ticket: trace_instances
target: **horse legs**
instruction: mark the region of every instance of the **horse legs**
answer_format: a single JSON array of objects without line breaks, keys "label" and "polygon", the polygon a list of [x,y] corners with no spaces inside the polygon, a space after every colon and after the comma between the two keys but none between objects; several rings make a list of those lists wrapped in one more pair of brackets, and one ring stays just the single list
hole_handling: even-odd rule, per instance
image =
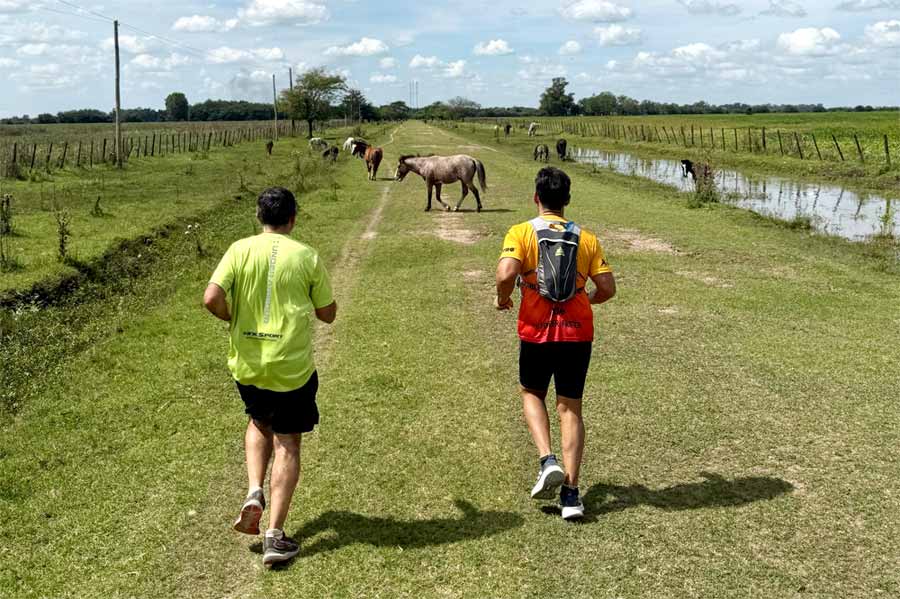
[{"label": "horse legs", "polygon": [[424,211],[430,211],[432,202],[433,183],[430,181],[426,181],[427,191],[427,205]]},{"label": "horse legs", "polygon": [[475,197],[477,205],[477,212],[481,212],[483,207],[481,202],[480,195],[480,194],[477,188],[473,185],[472,184],[471,189]]},{"label": "horse legs", "polygon": [[[455,208],[455,211],[458,212],[469,191],[469,189],[465,182],[460,181],[462,188],[462,195]],[[473,188],[474,191],[474,185]]]},{"label": "horse legs", "polygon": [[442,183],[435,183],[436,193],[436,198],[439,203],[443,206],[446,211],[450,211],[451,207],[442,200],[441,197]]}]

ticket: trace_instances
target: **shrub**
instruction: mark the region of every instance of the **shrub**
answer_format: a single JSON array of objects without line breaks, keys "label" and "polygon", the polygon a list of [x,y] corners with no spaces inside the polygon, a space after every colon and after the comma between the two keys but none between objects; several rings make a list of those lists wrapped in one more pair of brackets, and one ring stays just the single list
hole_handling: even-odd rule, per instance
[{"label": "shrub", "polygon": [[13,233],[12,214],[12,196],[9,194],[5,194],[0,201],[0,234],[5,235],[9,235]]},{"label": "shrub", "polygon": [[695,177],[695,185],[694,192],[688,203],[691,208],[701,207],[713,203],[718,203],[721,199],[721,195],[716,182],[716,169],[709,160],[705,160],[694,165]]},{"label": "shrub", "polygon": [[57,229],[58,237],[58,259],[61,263],[67,261],[69,245],[69,240],[71,236],[70,221],[70,214],[65,210],[56,212]]}]

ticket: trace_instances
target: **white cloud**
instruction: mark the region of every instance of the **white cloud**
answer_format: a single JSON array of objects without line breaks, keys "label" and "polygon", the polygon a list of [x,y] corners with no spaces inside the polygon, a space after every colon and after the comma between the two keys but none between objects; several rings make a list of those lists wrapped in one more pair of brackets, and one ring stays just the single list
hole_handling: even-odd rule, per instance
[{"label": "white cloud", "polygon": [[50,49],[50,45],[46,43],[29,43],[21,46],[16,50],[17,54],[24,56],[39,56],[47,54]]},{"label": "white cloud", "polygon": [[167,72],[177,67],[188,65],[191,61],[189,57],[176,53],[172,53],[168,57],[164,58],[148,54],[140,54],[133,58],[128,65],[140,70],[158,72]]},{"label": "white cloud", "polygon": [[778,48],[790,55],[799,56],[823,56],[832,54],[837,50],[841,37],[838,32],[830,28],[801,28],[789,33],[779,35],[777,43]]},{"label": "white cloud", "polygon": [[782,17],[803,17],[807,16],[807,12],[803,6],[792,0],[769,0],[769,8],[760,13],[763,15]]},{"label": "white cloud", "polygon": [[696,14],[711,14],[723,16],[733,16],[741,13],[741,8],[736,4],[719,0],[677,0],[690,12]]},{"label": "white cloud", "polygon": [[229,19],[223,22],[211,16],[193,15],[178,18],[171,28],[176,31],[192,33],[209,32],[226,32],[235,28],[238,24],[238,19]]},{"label": "white cloud", "polygon": [[158,57],[147,54],[140,54],[131,60],[130,64],[143,69],[156,69],[160,67],[161,61]]},{"label": "white cloud", "polygon": [[625,20],[631,17],[632,11],[628,8],[607,0],[564,0],[559,12],[568,19],[598,22],[617,22]]},{"label": "white cloud", "polygon": [[[131,35],[119,35],[119,44],[120,50],[134,54],[140,54],[147,53],[158,47],[158,42],[152,38],[146,37],[139,37]],[[100,44],[103,49],[109,51],[114,48],[114,41],[111,37],[106,39]]]},{"label": "white cloud", "polygon": [[370,78],[370,82],[378,84],[389,84],[394,83],[398,81],[398,79],[395,75],[378,73],[374,73]]},{"label": "white cloud", "polygon": [[514,51],[504,39],[497,39],[486,42],[481,42],[476,45],[473,50],[475,55],[486,55],[490,56],[507,55],[513,53]]},{"label": "white cloud", "polygon": [[594,34],[598,39],[602,46],[621,46],[634,45],[640,43],[642,36],[641,29],[621,26],[621,25],[614,24],[606,27],[595,27]]},{"label": "white cloud", "polygon": [[244,50],[223,46],[207,52],[207,61],[213,64],[227,64],[257,60],[264,60],[268,61],[281,60],[284,56],[283,51],[279,48],[262,48],[250,50]]},{"label": "white cloud", "polygon": [[250,0],[245,7],[238,10],[238,17],[252,26],[264,26],[278,24],[293,24],[302,25],[315,24],[327,20],[329,16],[328,10],[324,4],[317,0]]},{"label": "white cloud", "polygon": [[557,77],[563,77],[567,75],[567,70],[565,66],[555,63],[549,63],[532,61],[526,64],[527,66],[519,70],[517,74],[520,79],[528,81],[537,80],[545,81]]},{"label": "white cloud", "polygon": [[380,59],[379,64],[380,68],[385,69],[391,69],[396,68],[397,62],[395,58],[391,57],[387,57]]},{"label": "white cloud", "polygon": [[10,13],[25,12],[32,9],[34,2],[27,0],[0,0],[0,13]]},{"label": "white cloud", "polygon": [[839,10],[854,12],[861,12],[885,9],[896,9],[900,10],[900,0],[846,0],[835,7]]},{"label": "white cloud", "polygon": [[47,25],[43,23],[29,23],[27,24],[16,24],[15,28],[0,35],[0,45],[6,44],[51,42],[55,43],[82,40],[88,35],[81,31],[54,25]]},{"label": "white cloud", "polygon": [[434,71],[439,75],[446,78],[460,78],[467,75],[465,70],[466,60],[459,60],[451,62],[445,62],[434,56],[427,57],[417,54],[411,60],[409,64],[410,68]]},{"label": "white cloud", "polygon": [[345,46],[333,46],[328,48],[325,52],[326,55],[333,56],[357,56],[359,57],[372,56],[385,53],[389,51],[389,47],[382,41],[374,38],[363,37],[358,41]]},{"label": "white cloud", "polygon": [[582,47],[580,43],[576,41],[571,40],[564,43],[558,50],[558,54],[563,55],[574,55],[582,53]]},{"label": "white cloud", "polygon": [[882,21],[866,27],[865,34],[867,41],[873,45],[879,47],[900,47],[900,20],[891,20],[889,21]]},{"label": "white cloud", "polygon": [[18,66],[20,64],[18,60],[2,57],[0,57],[0,68],[10,68]]}]

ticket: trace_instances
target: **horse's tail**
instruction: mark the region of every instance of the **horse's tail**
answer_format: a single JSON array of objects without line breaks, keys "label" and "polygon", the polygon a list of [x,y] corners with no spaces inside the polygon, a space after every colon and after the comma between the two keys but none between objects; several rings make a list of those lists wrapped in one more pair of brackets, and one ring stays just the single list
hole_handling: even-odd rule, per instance
[{"label": "horse's tail", "polygon": [[483,164],[480,160],[474,159],[475,164],[480,187],[481,187],[482,191],[487,191],[488,187],[486,181],[486,176],[485,169]]}]

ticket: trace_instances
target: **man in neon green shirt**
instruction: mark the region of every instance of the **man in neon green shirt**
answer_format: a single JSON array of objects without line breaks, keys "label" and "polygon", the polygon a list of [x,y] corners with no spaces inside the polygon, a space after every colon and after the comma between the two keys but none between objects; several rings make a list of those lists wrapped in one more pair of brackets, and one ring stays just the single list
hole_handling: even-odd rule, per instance
[{"label": "man in neon green shirt", "polygon": [[284,534],[283,527],[299,477],[301,434],[312,431],[319,419],[316,401],[318,382],[312,347],[312,315],[326,323],[334,322],[336,309],[328,274],[315,249],[288,237],[296,223],[296,200],[289,190],[275,187],[264,191],[258,199],[257,216],[264,228],[261,234],[240,240],[231,245],[213,274],[204,296],[204,304],[216,317],[230,323],[230,347],[227,361],[250,418],[245,436],[245,446],[249,485],[248,495],[234,526],[236,531],[256,535],[265,505],[263,486],[265,475],[273,455],[269,525],[265,535],[263,561],[266,566],[292,559],[299,551],[299,545]]}]

